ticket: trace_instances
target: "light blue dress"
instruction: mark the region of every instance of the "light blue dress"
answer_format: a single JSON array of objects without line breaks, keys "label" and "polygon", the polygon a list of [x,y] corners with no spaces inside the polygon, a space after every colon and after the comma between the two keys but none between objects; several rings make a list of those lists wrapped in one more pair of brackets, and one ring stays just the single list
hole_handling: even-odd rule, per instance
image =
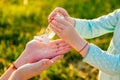
[{"label": "light blue dress", "polygon": [[86,62],[91,65],[99,69],[100,70],[99,75],[99,80],[120,80],[120,11],[119,9],[107,15],[99,17],[99,18],[91,20],[79,19],[75,19],[75,28],[78,33],[85,38],[92,38],[97,37],[104,34],[112,32],[114,33],[113,38],[111,41],[110,45],[107,51],[104,51],[100,49],[100,48],[93,44],[90,44],[90,46],[87,56],[82,60],[85,62]]}]

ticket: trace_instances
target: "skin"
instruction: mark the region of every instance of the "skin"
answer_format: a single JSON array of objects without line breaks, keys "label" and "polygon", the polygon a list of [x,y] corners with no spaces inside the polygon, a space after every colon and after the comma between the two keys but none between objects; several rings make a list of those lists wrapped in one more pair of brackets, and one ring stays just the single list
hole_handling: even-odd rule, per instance
[{"label": "skin", "polygon": [[22,66],[18,69],[12,73],[12,74],[8,80],[26,80],[31,78],[37,75],[38,75],[48,68],[57,61],[62,58],[62,55],[59,55],[51,59],[43,59],[37,62],[33,63],[29,63]]},{"label": "skin", "polygon": [[[33,63],[43,59],[50,59],[58,55],[62,55],[71,50],[71,47],[66,43],[62,40],[58,40],[47,43],[49,44],[45,44],[42,42],[37,40],[33,40],[29,42],[26,44],[26,45],[25,49],[20,56],[14,63],[17,68],[21,67],[23,65],[29,63]],[[7,80],[10,76],[15,70],[11,65],[8,70],[1,76],[0,80]]]},{"label": "skin", "polygon": [[[85,40],[75,31],[74,26],[74,19],[71,17],[69,15],[65,9],[61,8],[55,8],[57,9],[53,10],[49,16],[48,20],[51,26],[50,26],[53,31],[61,38],[67,43],[70,45],[79,52],[80,50],[80,54],[84,57],[87,55],[89,48],[89,43],[86,47],[85,44],[88,42]],[[59,13],[64,16],[64,19],[57,16],[55,15],[58,13]]]},{"label": "skin", "polygon": [[50,14],[48,18],[49,23],[50,22],[53,20],[54,20],[54,19],[58,12],[59,13],[64,17],[64,19],[68,21],[74,26],[74,19],[71,17],[70,16],[66,10],[62,8],[58,7],[54,9]]}]

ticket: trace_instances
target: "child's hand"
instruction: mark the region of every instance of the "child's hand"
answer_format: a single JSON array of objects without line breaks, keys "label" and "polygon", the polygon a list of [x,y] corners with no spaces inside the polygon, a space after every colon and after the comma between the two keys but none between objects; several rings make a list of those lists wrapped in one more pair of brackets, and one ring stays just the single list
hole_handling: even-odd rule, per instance
[{"label": "child's hand", "polygon": [[71,17],[70,16],[66,10],[62,8],[58,7],[54,9],[51,13],[48,18],[48,20],[50,23],[53,19],[54,21],[55,16],[59,13],[60,14],[64,17],[65,20],[69,21],[72,25],[74,28],[74,19]]},{"label": "child's hand", "polygon": [[68,21],[64,19],[57,17],[55,17],[54,20],[53,20],[50,22],[51,28],[55,33],[70,45],[75,49],[78,51],[80,50],[82,46],[84,46],[85,43],[83,42],[80,41],[84,41],[80,36],[79,34],[78,36],[78,34],[74,28],[73,26],[72,28],[72,24]]}]

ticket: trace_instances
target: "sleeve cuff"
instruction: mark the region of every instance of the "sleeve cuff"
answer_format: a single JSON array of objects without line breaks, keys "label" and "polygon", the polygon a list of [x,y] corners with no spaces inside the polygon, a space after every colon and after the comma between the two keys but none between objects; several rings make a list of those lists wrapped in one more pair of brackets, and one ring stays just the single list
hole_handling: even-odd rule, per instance
[{"label": "sleeve cuff", "polygon": [[89,50],[87,55],[86,56],[83,60],[83,62],[88,62],[86,63],[92,62],[94,57],[95,57],[94,54],[97,54],[93,52],[93,50],[95,47],[95,45],[94,44],[90,44]]}]

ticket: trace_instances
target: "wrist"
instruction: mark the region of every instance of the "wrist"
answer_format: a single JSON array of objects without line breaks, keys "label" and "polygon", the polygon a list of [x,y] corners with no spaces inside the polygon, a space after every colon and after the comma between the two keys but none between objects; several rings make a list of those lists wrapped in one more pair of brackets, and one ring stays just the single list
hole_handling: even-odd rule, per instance
[{"label": "wrist", "polygon": [[75,41],[73,41],[73,44],[72,42],[74,49],[75,47],[76,51],[78,51],[79,52],[81,48],[82,50],[82,47],[87,43],[83,38],[82,40],[82,36],[81,38],[79,35],[75,37]]},{"label": "wrist", "polygon": [[71,17],[70,18],[70,23],[71,23],[74,28],[75,26],[75,19]]},{"label": "wrist", "polygon": [[14,63],[14,65],[17,69],[23,65],[28,63],[27,60],[23,59],[17,59]]},{"label": "wrist", "polygon": [[18,70],[15,70],[11,75],[8,80],[23,80],[23,78],[21,74],[20,74]]},{"label": "wrist", "polygon": [[78,51],[83,57],[83,58],[86,57],[87,53],[88,55],[89,48],[90,46],[88,42]]},{"label": "wrist", "polygon": [[20,56],[14,63],[15,67],[18,68],[23,65],[28,63],[31,62],[27,60],[29,60],[27,55],[24,55],[24,52],[23,55]]},{"label": "wrist", "polygon": [[29,57],[30,56],[25,53],[29,53],[27,52],[29,51],[25,50],[23,52],[19,57],[14,63],[14,66],[15,64],[16,68],[20,68],[19,67],[30,62],[29,59],[30,61]]},{"label": "wrist", "polygon": [[90,46],[88,42],[81,37],[79,36],[80,37],[76,38],[76,40],[74,44],[74,47],[76,50],[77,51],[84,57],[87,55],[89,49],[89,45]]}]

